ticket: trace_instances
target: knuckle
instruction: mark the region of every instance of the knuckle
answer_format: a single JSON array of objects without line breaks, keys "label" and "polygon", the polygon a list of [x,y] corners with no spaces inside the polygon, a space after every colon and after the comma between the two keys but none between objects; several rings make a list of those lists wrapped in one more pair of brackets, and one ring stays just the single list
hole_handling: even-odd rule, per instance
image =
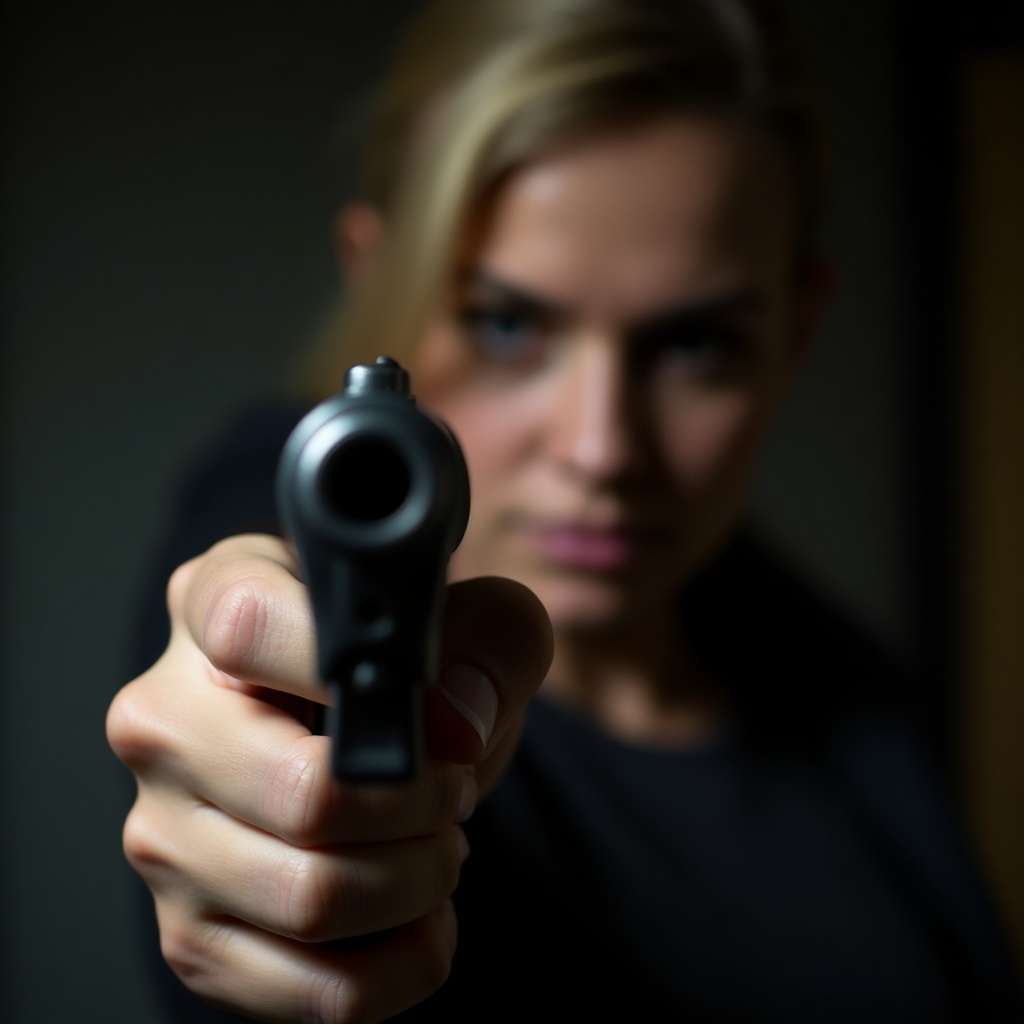
[{"label": "knuckle", "polygon": [[323,838],[331,814],[331,779],[324,763],[315,751],[303,748],[290,752],[279,764],[265,792],[269,812],[273,819],[281,823],[281,837],[292,845],[302,847],[314,845]]},{"label": "knuckle", "polygon": [[215,667],[232,675],[244,675],[254,668],[267,633],[268,609],[265,581],[258,577],[250,575],[227,582],[213,597],[204,625],[203,644],[208,657]]},{"label": "knuckle", "polygon": [[205,975],[208,969],[208,961],[201,946],[196,940],[196,927],[184,927],[181,923],[169,924],[161,921],[160,932],[160,947],[163,958],[179,977],[187,984],[192,987],[198,979]]},{"label": "knuckle", "polygon": [[144,812],[141,801],[137,800],[126,819],[122,834],[122,846],[126,858],[135,870],[144,877],[150,877],[170,864],[172,859],[170,846],[160,831],[154,827],[150,817]]},{"label": "knuckle", "polygon": [[169,578],[166,589],[166,598],[168,611],[173,616],[183,607],[200,563],[200,556],[183,563],[174,570]]},{"label": "knuckle", "polygon": [[308,1007],[307,1018],[317,1024],[370,1024],[371,1019],[367,1014],[367,1006],[365,995],[352,978],[346,975],[329,971],[318,972],[311,982],[308,993]]},{"label": "knuckle", "polygon": [[146,676],[142,676],[122,688],[115,697],[107,711],[105,726],[108,744],[119,759],[134,772],[141,773],[169,749],[171,742],[167,726],[158,714],[154,714],[144,683]]},{"label": "knuckle", "polygon": [[413,924],[414,933],[407,937],[408,942],[401,951],[400,976],[372,978],[353,973],[324,970],[313,976],[305,991],[305,1012],[300,1019],[335,1024],[373,1024],[429,996],[442,987],[450,976],[452,964],[452,947],[442,915],[433,913]]},{"label": "knuckle", "polygon": [[452,955],[443,941],[436,941],[428,946],[422,962],[422,982],[425,992],[433,993],[442,987],[450,975],[452,964]]},{"label": "knuckle", "polygon": [[331,927],[335,908],[342,900],[344,895],[341,886],[327,876],[321,858],[306,851],[299,850],[281,859],[270,880],[276,896],[282,933],[301,942],[315,942],[334,937]]},{"label": "knuckle", "polygon": [[118,692],[108,709],[105,721],[105,731],[108,744],[121,761],[130,765],[134,759],[135,743],[137,737],[136,722],[137,715],[135,711],[132,684],[128,684]]},{"label": "knuckle", "polygon": [[222,957],[222,947],[226,939],[225,928],[201,922],[192,917],[175,915],[159,913],[161,955],[173,971],[188,988],[202,996],[212,995],[216,989],[216,982]]}]

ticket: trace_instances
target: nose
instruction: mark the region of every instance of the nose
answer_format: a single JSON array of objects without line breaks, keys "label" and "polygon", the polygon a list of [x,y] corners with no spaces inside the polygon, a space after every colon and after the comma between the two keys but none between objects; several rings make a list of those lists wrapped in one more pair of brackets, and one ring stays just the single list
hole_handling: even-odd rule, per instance
[{"label": "nose", "polygon": [[552,412],[550,441],[554,456],[563,467],[573,473],[599,481],[610,480],[623,475],[634,466],[639,450],[638,426],[630,398],[630,386],[620,347],[610,338],[595,335],[577,339],[562,371],[563,379]]}]

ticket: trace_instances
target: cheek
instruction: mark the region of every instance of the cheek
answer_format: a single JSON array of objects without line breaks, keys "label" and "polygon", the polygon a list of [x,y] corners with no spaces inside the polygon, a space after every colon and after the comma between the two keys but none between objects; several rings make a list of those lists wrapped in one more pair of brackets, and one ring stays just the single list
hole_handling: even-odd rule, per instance
[{"label": "cheek", "polygon": [[452,390],[427,406],[451,428],[459,440],[469,470],[470,486],[470,518],[465,534],[449,562],[449,579],[456,580],[488,575],[515,576],[515,563],[507,561],[500,543],[503,534],[502,525],[510,499],[515,493],[522,476],[520,469],[527,457],[524,452],[528,447],[520,431],[511,430],[510,423],[514,423],[502,402],[486,400],[469,389],[462,393]]},{"label": "cheek", "polygon": [[520,382],[514,386],[502,379],[482,372],[455,333],[441,324],[428,334],[412,367],[413,389],[420,404],[443,420],[453,431],[461,444],[469,469],[472,483],[478,483],[474,496],[488,493],[535,452],[545,409],[550,403],[550,397],[534,382]]},{"label": "cheek", "polygon": [[409,368],[414,392],[421,403],[441,414],[438,407],[451,393],[459,391],[464,385],[469,370],[467,356],[450,326],[441,317],[436,317],[424,335]]},{"label": "cheek", "polygon": [[527,458],[529,446],[528,428],[523,419],[512,414],[500,395],[489,395],[467,385],[460,387],[449,381],[440,390],[424,385],[416,395],[420,404],[439,418],[452,430],[460,445],[469,471],[471,490],[471,531],[478,526],[487,503],[499,500],[504,483],[511,479],[516,468]]},{"label": "cheek", "polygon": [[768,421],[767,402],[749,393],[737,391],[697,397],[690,401],[677,402],[661,419],[663,426],[663,450],[677,489],[685,498],[740,496],[745,489]]},{"label": "cheek", "polygon": [[520,442],[508,428],[508,419],[495,404],[471,400],[461,400],[453,396],[451,400],[434,407],[436,412],[453,430],[461,445],[469,470],[474,506],[478,505],[485,495],[493,492],[494,484],[516,463]]}]

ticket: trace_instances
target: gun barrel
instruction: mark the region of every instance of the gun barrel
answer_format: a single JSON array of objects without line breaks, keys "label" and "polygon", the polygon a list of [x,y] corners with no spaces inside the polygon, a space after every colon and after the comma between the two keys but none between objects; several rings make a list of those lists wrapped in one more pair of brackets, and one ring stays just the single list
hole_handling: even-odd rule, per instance
[{"label": "gun barrel", "polygon": [[285,445],[278,471],[278,503],[285,529],[295,545],[311,599],[317,630],[318,669],[332,691],[331,725],[335,772],[345,778],[407,778],[416,773],[421,755],[420,692],[436,673],[438,640],[448,558],[461,539],[469,513],[469,478],[459,444],[446,426],[418,408],[408,389],[408,376],[397,363],[382,356],[376,363],[350,368],[340,393],[317,406],[299,423]]}]

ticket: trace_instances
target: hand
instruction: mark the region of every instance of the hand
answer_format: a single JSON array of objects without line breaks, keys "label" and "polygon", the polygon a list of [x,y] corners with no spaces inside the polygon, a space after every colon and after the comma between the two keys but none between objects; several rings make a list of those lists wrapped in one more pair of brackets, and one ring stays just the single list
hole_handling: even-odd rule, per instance
[{"label": "hand", "polygon": [[[107,717],[108,742],[138,778],[138,797],[123,830],[126,856],[154,893],[164,955],[186,986],[213,1003],[264,1020],[378,1021],[431,995],[448,976],[457,928],[450,899],[468,848],[459,824],[471,815],[479,795],[496,782],[514,750],[527,701],[543,678],[551,658],[550,626],[538,601],[528,590],[506,579],[476,579],[451,586],[441,646],[443,669],[425,697],[427,761],[419,779],[405,785],[353,785],[335,781],[329,767],[329,741],[302,724],[311,702],[327,699],[315,675],[313,626],[307,599],[289,548],[276,538],[251,535],[227,540],[176,570],[167,588],[172,640],[159,662],[117,694]],[[374,936],[367,942],[337,943],[361,936]]]}]

